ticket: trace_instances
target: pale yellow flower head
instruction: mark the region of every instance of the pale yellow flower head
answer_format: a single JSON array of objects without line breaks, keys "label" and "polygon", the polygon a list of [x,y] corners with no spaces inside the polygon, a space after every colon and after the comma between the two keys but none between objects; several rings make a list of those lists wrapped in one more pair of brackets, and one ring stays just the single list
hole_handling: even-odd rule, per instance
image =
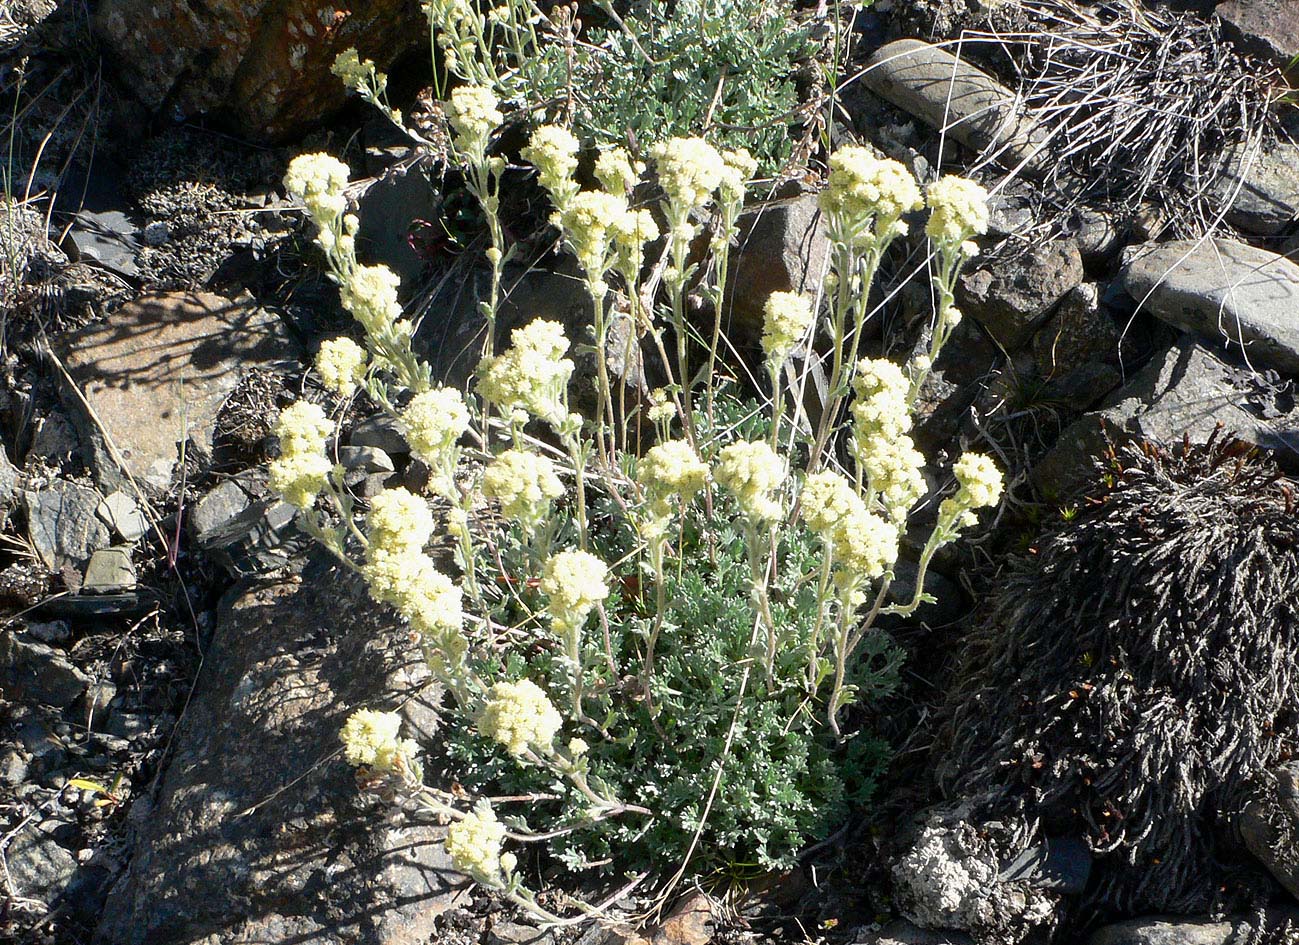
[{"label": "pale yellow flower head", "polygon": [[403,313],[397,297],[401,279],[385,265],[355,267],[350,276],[340,284],[340,299],[344,308],[351,313],[358,323],[371,335],[381,334],[392,327]]},{"label": "pale yellow flower head", "polygon": [[904,165],[896,161],[877,158],[867,148],[847,145],[831,155],[829,180],[820,200],[822,207],[830,218],[832,227],[856,244],[875,239],[890,239],[905,232],[905,226],[899,221],[903,215],[925,205],[915,179]]},{"label": "pale yellow flower head", "polygon": [[549,459],[529,452],[511,449],[500,454],[489,464],[484,474],[483,491],[485,495],[500,502],[502,514],[530,533],[549,515],[550,501],[563,495],[563,487]]},{"label": "pale yellow flower head", "polygon": [[719,193],[723,201],[737,207],[743,204],[748,183],[758,168],[757,162],[745,148],[722,152],[724,168],[719,185]]},{"label": "pale yellow flower head", "polygon": [[324,386],[340,396],[349,396],[364,379],[368,364],[368,354],[347,336],[325,340],[321,345],[315,360],[316,369]]},{"label": "pale yellow flower head", "polygon": [[375,70],[375,63],[371,60],[359,58],[357,50],[353,47],[345,50],[337,55],[331,69],[332,74],[338,77],[349,89],[358,90],[364,88]]},{"label": "pale yellow flower head", "polygon": [[505,121],[496,96],[490,89],[475,85],[466,85],[453,90],[446,110],[448,119],[455,134],[455,144],[458,150],[470,155],[480,157],[483,153],[491,133]]},{"label": "pale yellow flower head", "polygon": [[568,381],[574,369],[574,363],[564,356],[570,346],[561,325],[553,321],[537,319],[512,332],[512,347],[499,356],[483,359],[478,368],[481,395],[507,413],[521,411],[558,426],[567,419],[564,398]]},{"label": "pale yellow flower head", "polygon": [[478,721],[478,730],[481,735],[502,744],[511,755],[520,756],[530,749],[536,749],[545,754],[549,753],[555,736],[564,721],[543,690],[530,680],[524,679],[517,682],[498,682],[491,688]]},{"label": "pale yellow flower head", "polygon": [[781,504],[776,495],[786,479],[785,463],[766,442],[739,441],[730,444],[721,451],[714,475],[716,482],[736,496],[744,515],[758,523],[774,521],[782,514]]},{"label": "pale yellow flower head", "polygon": [[326,153],[312,153],[298,156],[291,161],[283,181],[286,192],[304,204],[312,218],[319,224],[326,225],[346,211],[344,191],[348,183],[349,167]]},{"label": "pale yellow flower head", "polygon": [[726,172],[726,164],[716,149],[700,137],[676,137],[655,146],[651,153],[655,161],[658,179],[670,202],[681,210],[704,207],[710,202],[713,192],[719,187]]},{"label": "pale yellow flower head", "polygon": [[402,411],[400,417],[401,430],[414,455],[435,469],[451,454],[457,441],[468,429],[470,418],[468,409],[460,392],[454,388],[442,387],[422,392],[414,396]]},{"label": "pale yellow flower head", "polygon": [[428,556],[416,549],[401,548],[391,551],[372,544],[361,572],[371,596],[377,602],[390,605],[409,622],[414,630],[422,635],[435,638],[443,647],[450,646],[459,652],[444,655],[454,658],[460,656],[467,643],[455,636],[463,627],[463,593],[450,578],[437,570]]},{"label": "pale yellow flower head", "polygon": [[706,463],[701,461],[687,442],[680,440],[669,440],[652,447],[641,460],[637,469],[637,480],[645,487],[647,499],[646,516],[643,533],[647,539],[661,536],[671,518],[674,507],[688,502],[707,485],[710,471]]},{"label": "pale yellow flower head", "polygon": [[1003,476],[991,458],[985,455],[976,453],[964,453],[952,467],[960,488],[958,495],[970,509],[995,506],[1000,499],[1003,489]]},{"label": "pale yellow flower head", "polygon": [[575,195],[564,210],[558,214],[559,224],[581,266],[590,277],[601,277],[611,263],[611,243],[614,230],[623,224],[629,213],[626,197],[601,191],[585,191]]},{"label": "pale yellow flower head", "polygon": [[500,886],[502,848],[506,833],[505,826],[499,822],[489,804],[481,800],[464,818],[453,823],[448,829],[444,847],[456,868],[479,882],[492,887]]},{"label": "pale yellow flower head", "polygon": [[838,524],[853,513],[861,501],[851,483],[844,476],[829,470],[824,470],[807,476],[803,484],[800,500],[800,515],[812,530],[828,542]]},{"label": "pale yellow flower head", "polygon": [[864,471],[870,488],[876,495],[888,518],[896,523],[901,523],[918,500],[924,496],[928,488],[921,471],[924,465],[924,457],[914,446],[912,439],[903,433],[892,436],[877,435],[855,436],[852,446],[854,457]]},{"label": "pale yellow flower head", "polygon": [[861,439],[878,436],[892,439],[910,430],[912,422],[908,405],[908,398],[910,383],[899,366],[886,359],[863,358],[857,365],[852,384],[856,398],[851,410],[855,423],[855,434]]},{"label": "pale yellow flower head", "polygon": [[411,762],[418,748],[413,741],[398,738],[402,719],[397,713],[360,709],[350,715],[340,733],[346,760],[352,765],[364,765],[384,770],[395,770],[402,761]]},{"label": "pale yellow flower head", "polygon": [[561,633],[580,626],[594,607],[608,597],[608,566],[595,555],[579,550],[557,552],[546,561],[539,588],[549,599],[548,607],[556,630]]},{"label": "pale yellow flower head", "polygon": [[841,570],[836,579],[840,586],[854,586],[862,581],[878,578],[896,562],[898,554],[899,533],[896,526],[869,511],[859,502],[848,515],[837,524],[831,537],[836,563]]},{"label": "pale yellow flower head", "polygon": [[617,195],[626,195],[634,189],[645,169],[643,162],[633,162],[628,152],[619,146],[603,150],[597,158],[594,170],[595,176],[605,191]]},{"label": "pale yellow flower head", "polygon": [[400,487],[383,490],[371,500],[371,507],[366,518],[366,533],[372,549],[380,549],[393,554],[405,552],[418,552],[428,543],[434,528],[434,519],[428,503],[423,499]]},{"label": "pale yellow flower head", "polygon": [[269,485],[291,504],[302,509],[310,508],[317,495],[324,489],[333,466],[325,455],[326,439],[334,429],[320,406],[306,401],[298,401],[281,411],[275,430],[280,442],[280,456],[269,464]]},{"label": "pale yellow flower head", "polygon": [[926,198],[931,212],[926,227],[926,234],[937,243],[960,246],[975,236],[986,233],[989,220],[988,193],[982,186],[970,180],[949,174],[928,186]]},{"label": "pale yellow flower head", "polygon": [[798,342],[804,337],[814,320],[814,312],[810,301],[803,295],[791,292],[777,291],[769,295],[764,306],[764,320],[761,344],[768,361],[778,365],[783,363]]},{"label": "pale yellow flower head", "polygon": [[553,125],[545,125],[537,128],[530,137],[528,145],[521,150],[521,156],[537,168],[541,185],[550,193],[558,208],[562,208],[578,188],[573,178],[578,164],[579,142],[565,127]]}]

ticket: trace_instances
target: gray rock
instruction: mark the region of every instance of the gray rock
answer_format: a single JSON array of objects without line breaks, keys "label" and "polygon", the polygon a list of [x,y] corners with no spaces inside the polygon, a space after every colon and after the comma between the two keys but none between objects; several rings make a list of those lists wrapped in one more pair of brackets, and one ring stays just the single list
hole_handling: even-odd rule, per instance
[{"label": "gray rock", "polygon": [[1224,432],[1265,448],[1283,450],[1292,455],[1299,446],[1299,416],[1266,416],[1245,407],[1253,383],[1248,373],[1230,366],[1191,336],[1183,335],[1178,342],[1163,351],[1109,399],[1103,409],[1084,416],[1063,431],[1057,441],[1032,470],[1033,483],[1048,497],[1062,498],[1094,477],[1093,460],[1107,447],[1107,435],[1117,443],[1138,437],[1170,445],[1188,436],[1194,441],[1204,441],[1221,424]]},{"label": "gray rock", "polygon": [[386,807],[358,791],[354,772],[337,753],[339,727],[356,707],[404,704],[407,735],[427,738],[435,722],[435,695],[425,692],[420,655],[391,617],[372,606],[358,580],[328,572],[298,584],[282,584],[253,590],[224,607],[204,664],[205,683],[195,694],[174,744],[175,755],[160,786],[157,804],[137,825],[139,837],[129,871],[110,893],[98,935],[109,945],[307,941],[321,945],[394,945],[431,940],[434,919],[464,896],[463,879],[452,872],[440,841],[443,827],[392,816]]},{"label": "gray rock", "polygon": [[1242,349],[1250,364],[1299,375],[1299,266],[1282,256],[1238,242],[1220,240],[1176,241],[1139,248],[1120,275],[1123,287],[1142,307],[1173,326],[1215,341],[1226,340],[1231,346]]},{"label": "gray rock", "polygon": [[65,391],[65,399],[90,449],[97,482],[107,490],[125,487],[119,465],[136,478],[165,490],[178,457],[178,444],[188,439],[210,453],[214,426],[219,409],[245,373],[254,369],[274,369],[296,355],[278,318],[249,300],[232,300],[208,293],[175,292],[142,296],[116,310],[109,321],[94,323],[66,338],[64,361],[79,392]]},{"label": "gray rock", "polygon": [[352,445],[340,448],[338,454],[339,463],[350,473],[354,472],[363,474],[378,473],[392,473],[395,467],[391,458],[385,451],[376,447]]},{"label": "gray rock", "polygon": [[82,588],[83,592],[100,593],[114,593],[135,588],[136,578],[129,550],[120,548],[109,548],[96,551],[91,557],[86,569]]},{"label": "gray rock", "polygon": [[152,221],[145,226],[141,234],[145,245],[152,247],[162,246],[171,240],[170,226],[164,221]]},{"label": "gray rock", "polygon": [[1299,899],[1299,763],[1292,762],[1267,773],[1255,797],[1245,808],[1240,819],[1240,832],[1246,846],[1267,868],[1277,880],[1293,896]]},{"label": "gray rock", "polygon": [[71,638],[71,629],[65,621],[57,620],[56,621],[42,622],[31,621],[26,624],[27,630],[32,637],[40,642],[48,644],[62,643]]},{"label": "gray rock", "polygon": [[1119,226],[1110,214],[1087,208],[1078,208],[1070,218],[1071,234],[1078,244],[1081,256],[1085,265],[1092,267],[1105,267],[1112,261],[1122,247],[1122,237]]},{"label": "gray rock", "polygon": [[67,887],[77,869],[77,862],[73,854],[58,844],[52,835],[52,828],[58,826],[58,822],[33,822],[19,831],[9,844],[5,852],[8,873],[19,896],[38,900],[48,904],[59,896]]},{"label": "gray rock", "polygon": [[247,577],[287,567],[296,553],[304,551],[311,546],[311,540],[295,524],[296,508],[276,496],[253,502],[235,517],[206,533],[198,545],[234,577]]},{"label": "gray rock", "polygon": [[25,633],[9,629],[0,631],[0,686],[10,701],[30,701],[62,709],[73,705],[93,681],[70,662],[62,652],[37,641]]},{"label": "gray rock", "polygon": [[886,44],[872,54],[861,77],[866,86],[876,94],[975,151],[997,155],[998,164],[1011,167],[1024,163],[1024,170],[1031,174],[1043,168],[1040,153],[1047,134],[1026,118],[1019,98],[989,74],[950,52],[914,39],[903,39]]},{"label": "gray rock", "polygon": [[133,498],[121,491],[115,491],[103,499],[96,510],[97,516],[123,539],[129,542],[134,542],[143,536],[148,526],[146,518]]},{"label": "gray rock", "polygon": [[723,326],[729,337],[739,345],[754,347],[761,339],[764,305],[770,293],[778,291],[797,292],[811,295],[817,292],[828,266],[829,240],[816,193],[771,201],[746,210],[737,221],[739,232],[732,254],[727,293],[729,323]]},{"label": "gray rock", "polygon": [[1277,236],[1299,217],[1299,145],[1283,142],[1264,148],[1237,147],[1227,155],[1211,192],[1228,224],[1244,232],[1266,237]]},{"label": "gray rock", "polygon": [[1083,283],[1070,291],[1033,337],[1032,353],[1043,375],[1049,377],[1060,376],[1082,363],[1091,362],[1118,364],[1121,335],[1118,327],[1106,312],[1101,309],[1099,287],[1094,283]]},{"label": "gray rock", "polygon": [[0,750],[0,783],[13,787],[23,784],[27,778],[29,769],[27,762],[22,753],[16,747],[8,747]]},{"label": "gray rock", "polygon": [[963,312],[974,317],[1005,350],[1013,351],[1028,341],[1038,324],[1063,297],[1082,283],[1084,275],[1080,251],[1075,240],[1067,239],[1031,245],[1012,258],[998,261],[988,268],[972,270],[961,277],[957,301]]},{"label": "gray rock", "polygon": [[29,537],[43,564],[52,571],[69,564],[79,567],[85,564],[94,551],[107,545],[111,539],[108,528],[95,514],[102,497],[95,490],[61,479],[56,479],[38,489],[25,491],[23,497],[27,517]]},{"label": "gray rock", "polygon": [[72,242],[80,259],[92,261],[105,268],[129,279],[138,279],[139,273],[135,258],[140,247],[134,236],[138,227],[120,210],[107,210],[100,212],[84,210],[78,214],[68,235]]},{"label": "gray rock", "polygon": [[12,464],[2,441],[0,441],[0,507],[8,507],[12,502],[18,487],[21,475],[17,468]]},{"label": "gray rock", "polygon": [[[1230,943],[1251,941],[1261,930],[1257,929],[1255,917],[1237,915],[1218,921],[1171,916],[1160,916],[1128,920],[1103,927],[1092,934],[1086,945],[1226,945]],[[1282,923],[1294,918],[1295,910],[1279,909],[1268,909],[1263,920],[1268,929],[1275,929]]]},{"label": "gray rock", "polygon": [[363,259],[388,265],[407,286],[417,282],[427,261],[414,251],[408,238],[414,220],[436,221],[441,218],[441,197],[439,189],[434,187],[423,164],[407,160],[376,179],[358,198],[357,214],[361,223],[356,239],[358,253]]},{"label": "gray rock", "polygon": [[356,425],[352,431],[349,442],[350,446],[356,448],[373,448],[391,456],[409,455],[410,448],[401,433],[396,421],[385,414],[377,414]]},{"label": "gray rock", "polygon": [[1217,5],[1214,12],[1223,24],[1224,33],[1248,53],[1268,60],[1281,70],[1293,67],[1295,57],[1299,55],[1299,8],[1290,0],[1226,0]]},{"label": "gray rock", "polygon": [[188,512],[187,523],[191,534],[199,544],[205,544],[212,533],[228,523],[249,507],[253,500],[247,488],[237,478],[224,480],[216,485],[197,502]]}]

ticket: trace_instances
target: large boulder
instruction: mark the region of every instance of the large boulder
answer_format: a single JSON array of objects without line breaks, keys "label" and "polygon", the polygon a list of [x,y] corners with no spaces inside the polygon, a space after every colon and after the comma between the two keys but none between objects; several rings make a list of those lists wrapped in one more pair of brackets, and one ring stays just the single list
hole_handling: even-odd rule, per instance
[{"label": "large boulder", "polygon": [[455,903],[465,881],[449,870],[438,825],[405,819],[358,790],[353,770],[340,756],[339,729],[354,708],[402,706],[408,734],[428,736],[435,719],[420,652],[394,620],[368,603],[358,581],[317,569],[297,584],[284,583],[247,592],[224,607],[155,803],[131,811],[138,838],[129,870],[111,892],[98,935],[110,945],[231,945],[235,943],[292,941],[305,945],[402,945],[430,940],[435,918]]},{"label": "large boulder", "polygon": [[284,141],[341,106],[347,91],[329,69],[338,53],[353,46],[384,70],[404,54],[430,42],[416,0],[353,0],[347,4],[318,0],[216,0],[199,4],[178,0],[102,0],[96,16],[96,29],[130,88],[152,109],[168,108],[171,117],[189,117],[212,113],[227,118],[244,137]]}]

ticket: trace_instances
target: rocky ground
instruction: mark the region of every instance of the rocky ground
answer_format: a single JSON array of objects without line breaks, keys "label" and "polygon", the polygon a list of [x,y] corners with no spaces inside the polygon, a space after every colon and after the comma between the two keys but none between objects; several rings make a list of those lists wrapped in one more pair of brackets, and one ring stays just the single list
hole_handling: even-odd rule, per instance
[{"label": "rocky ground", "polygon": [[[328,398],[304,371],[305,356],[346,322],[277,183],[290,156],[318,148],[346,156],[369,187],[358,189],[365,252],[399,271],[413,307],[425,313],[420,344],[440,371],[456,377],[475,331],[472,272],[427,222],[455,219],[435,161],[342,104],[327,63],[363,35],[395,61],[415,47],[394,3],[314,25],[315,3],[285,2],[211,41],[229,0],[203,7],[136,0],[27,0],[0,9],[5,104],[22,103],[0,149],[17,204],[0,214],[0,510],[0,940],[63,943],[629,943],[642,940],[619,928],[538,933],[448,869],[435,825],[407,823],[371,805],[337,757],[338,721],[354,706],[402,692],[409,724],[431,734],[436,716],[417,661],[359,589],[329,572],[264,481],[276,409],[297,397]],[[972,168],[996,194],[993,229],[960,286],[965,319],[923,394],[917,441],[937,465],[969,445],[997,454],[1015,482],[1002,522],[965,558],[940,561],[935,606],[898,634],[915,651],[962,622],[994,555],[1070,504],[1107,438],[1203,439],[1220,427],[1263,449],[1293,475],[1299,462],[1299,144],[1299,111],[1280,102],[1281,72],[1299,52],[1299,18],[1287,0],[1232,0],[1183,12],[1037,0],[992,4],[891,0],[861,13],[835,138],[862,137],[928,180],[939,170]],[[706,941],[965,942],[969,926],[893,900],[888,861],[922,794],[907,782],[941,672],[920,662],[896,718],[903,762],[884,815],[858,820],[749,902],[725,909],[690,898],[648,938],[656,945],[701,945]],[[1114,170],[1156,144],[1148,130],[1115,131],[1116,111],[1061,109],[1043,39],[1046,21],[1061,23],[1064,47],[1168,52],[1170,73],[1196,75],[1198,110],[1157,130],[1185,150],[1151,179]],[[1135,918],[1087,932],[1095,945],[1180,941],[1217,945],[1284,927],[1299,893],[1295,773],[1292,764],[1269,774],[1271,791],[1242,827],[1261,893],[1254,914]],[[758,310],[768,291],[810,286],[827,253],[813,185],[805,176],[744,215],[735,269],[735,339],[740,352],[755,346]],[[419,477],[399,435],[355,406],[338,453],[359,493]],[[898,356],[914,344],[929,301],[922,268],[903,255],[889,263],[877,347]],[[505,319],[540,313],[571,323],[586,304],[544,273],[520,282]],[[936,833],[912,871],[949,891],[974,877],[970,850]],[[1244,99],[1262,104],[1215,120],[1209,107]],[[953,895],[990,898],[995,876]],[[1093,76],[1106,62],[1075,58],[1067,68]],[[1133,71],[1134,84],[1175,79]]]}]

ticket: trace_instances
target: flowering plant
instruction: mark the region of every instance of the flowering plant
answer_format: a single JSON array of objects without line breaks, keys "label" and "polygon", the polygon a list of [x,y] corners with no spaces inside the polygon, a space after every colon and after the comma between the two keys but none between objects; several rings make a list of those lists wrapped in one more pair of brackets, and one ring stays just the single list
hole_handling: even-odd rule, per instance
[{"label": "flowering plant", "polygon": [[[930,492],[909,431],[917,392],[958,318],[951,286],[987,220],[986,195],[974,183],[947,178],[928,189],[928,235],[936,257],[938,307],[927,353],[905,365],[859,356],[870,286],[885,251],[927,201],[905,168],[854,146],[835,152],[822,202],[832,240],[832,267],[822,298],[779,293],[768,300],[762,346],[768,371],[765,406],[734,396],[717,357],[727,253],[755,161],[743,150],[720,152],[702,138],[673,138],[651,151],[662,200],[654,210],[628,202],[647,169],[622,151],[607,149],[596,163],[598,187],[583,189],[576,177],[578,143],[565,129],[542,125],[524,150],[556,208],[551,220],[582,271],[592,310],[595,410],[585,417],[569,408],[574,365],[562,326],[538,320],[517,329],[499,353],[494,328],[506,236],[495,215],[502,160],[492,154],[496,99],[482,83],[454,92],[449,111],[458,153],[489,220],[492,287],[482,306],[489,330],[472,390],[438,387],[414,349],[390,270],[356,263],[340,165],[322,154],[299,157],[290,167],[285,186],[307,209],[342,299],[361,329],[362,344],[338,338],[322,344],[316,367],[326,386],[342,396],[361,389],[394,420],[429,473],[427,498],[397,487],[379,493],[364,511],[325,456],[333,426],[319,406],[301,402],[283,411],[272,478],[309,530],[409,625],[447,699],[446,750],[461,786],[483,794],[498,787],[521,806],[497,806],[425,785],[417,746],[401,737],[397,716],[360,708],[342,732],[347,758],[371,772],[370,783],[452,821],[446,848],[463,872],[550,922],[568,921],[540,905],[509,846],[543,842],[570,867],[629,871],[632,885],[658,878],[664,896],[685,876],[745,864],[786,865],[808,838],[827,831],[847,798],[867,788],[881,756],[870,738],[842,730],[845,706],[889,689],[898,653],[875,623],[881,614],[908,615],[924,602],[923,577],[934,554],[1000,499],[1002,477],[989,458],[967,453],[953,467],[958,487],[939,503],[910,600],[892,599],[893,572],[913,508]],[[668,382],[643,405],[627,407],[608,371],[610,313],[619,293]],[[782,369],[793,352],[819,346],[831,366],[828,400],[815,423],[782,407],[803,400]],[[714,330],[699,332],[687,317],[686,295],[697,288],[714,302]],[[437,557],[426,550],[436,531],[450,537],[454,555]],[[655,432],[649,448],[628,436],[641,415]],[[707,234],[708,266],[691,250]]]}]

